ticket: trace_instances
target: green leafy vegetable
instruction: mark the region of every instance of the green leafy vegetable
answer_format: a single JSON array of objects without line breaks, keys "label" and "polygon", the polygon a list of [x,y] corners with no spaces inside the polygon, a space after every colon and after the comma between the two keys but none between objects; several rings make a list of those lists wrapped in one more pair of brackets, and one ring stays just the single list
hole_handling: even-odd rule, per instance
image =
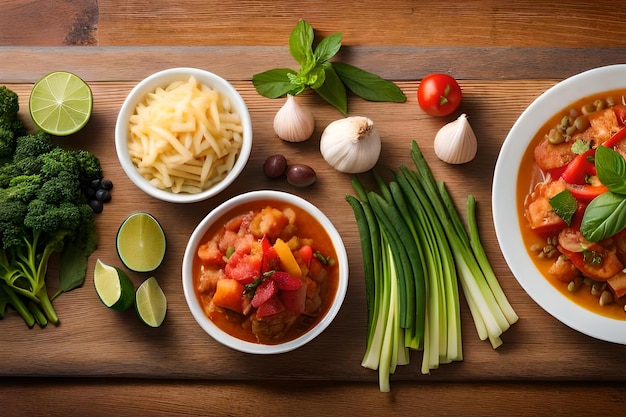
[{"label": "green leafy vegetable", "polygon": [[610,237],[626,227],[626,162],[622,156],[611,148],[604,146],[599,146],[595,153],[595,161],[598,178],[607,187],[609,191],[601,194],[590,202],[584,213],[580,229],[583,236],[589,241],[596,242]]},{"label": "green leafy vegetable", "polygon": [[549,202],[556,214],[563,219],[568,226],[571,224],[571,221],[576,211],[578,204],[576,199],[569,190],[565,190],[550,198]]},{"label": "green leafy vegetable", "polygon": [[405,102],[407,98],[397,85],[378,76],[348,64],[330,61],[339,51],[341,47],[342,37],[341,33],[335,33],[321,39],[314,49],[315,34],[312,26],[304,20],[299,20],[289,37],[289,52],[300,66],[298,71],[282,68],[274,69],[253,75],[252,82],[258,93],[264,97],[276,98],[289,94],[295,96],[309,89],[313,90],[326,101],[340,110],[343,114],[347,114],[347,96],[346,87],[356,95],[369,101],[400,102]]}]

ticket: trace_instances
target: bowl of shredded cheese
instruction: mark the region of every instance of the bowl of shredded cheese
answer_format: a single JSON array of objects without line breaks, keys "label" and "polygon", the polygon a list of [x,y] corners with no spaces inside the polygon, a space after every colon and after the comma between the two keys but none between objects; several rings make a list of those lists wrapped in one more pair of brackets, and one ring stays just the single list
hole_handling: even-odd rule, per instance
[{"label": "bowl of shredded cheese", "polygon": [[151,75],[140,82],[132,89],[123,103],[117,118],[115,133],[115,142],[118,158],[125,173],[134,184],[147,194],[160,200],[178,203],[192,203],[210,198],[221,192],[235,180],[247,164],[252,145],[252,127],[248,109],[244,101],[232,84],[216,74],[201,69],[180,67],[164,70]]}]

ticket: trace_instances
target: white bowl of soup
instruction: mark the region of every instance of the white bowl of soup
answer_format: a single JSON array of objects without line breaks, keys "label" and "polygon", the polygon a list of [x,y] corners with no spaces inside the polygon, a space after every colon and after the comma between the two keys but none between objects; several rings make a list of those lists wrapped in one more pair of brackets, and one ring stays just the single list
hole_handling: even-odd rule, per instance
[{"label": "white bowl of soup", "polygon": [[220,343],[236,350],[254,354],[273,354],[287,352],[301,347],[321,334],[331,323],[341,308],[347,290],[349,270],[346,251],[341,237],[327,216],[311,203],[295,195],[278,191],[253,191],[232,198],[214,209],[201,221],[191,235],[184,254],[182,272],[184,294],[191,313],[202,329]]},{"label": "white bowl of soup", "polygon": [[202,69],[181,67],[168,69],[152,74],[137,84],[130,92],[124,101],[118,115],[115,131],[115,142],[118,159],[125,173],[136,186],[147,194],[160,200],[177,203],[192,203],[213,197],[230,185],[244,169],[250,155],[252,144],[252,128],[248,107],[234,86],[220,76]]},{"label": "white bowl of soup", "polygon": [[[626,344],[626,272],[626,232],[623,228],[626,223],[626,196],[607,195],[611,175],[605,173],[620,169],[617,160],[625,167],[626,145],[626,107],[623,102],[626,91],[626,65],[615,65],[590,70],[564,80],[540,95],[522,114],[513,126],[504,142],[497,161],[494,175],[492,204],[496,234],[507,264],[522,287],[543,309],[568,326],[582,333],[605,341]],[[615,202],[624,199],[624,205],[616,204],[607,210],[607,201]]]}]

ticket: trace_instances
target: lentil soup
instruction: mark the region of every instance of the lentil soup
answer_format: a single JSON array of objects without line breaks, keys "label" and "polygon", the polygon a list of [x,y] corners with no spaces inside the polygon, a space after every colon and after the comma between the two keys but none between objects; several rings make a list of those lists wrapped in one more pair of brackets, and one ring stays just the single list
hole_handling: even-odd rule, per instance
[{"label": "lentil soup", "polygon": [[[522,238],[533,262],[544,277],[562,294],[573,302],[597,314],[620,320],[626,320],[624,285],[626,275],[623,271],[626,264],[626,240],[623,231],[601,242],[587,242],[576,229],[580,224],[580,218],[586,206],[595,195],[591,193],[585,194],[588,190],[598,190],[601,185],[596,181],[593,155],[584,159],[591,164],[588,172],[578,184],[571,185],[562,179],[568,166],[573,166],[577,155],[572,149],[572,145],[577,142],[589,146],[590,152],[596,147],[623,132],[626,121],[626,107],[623,102],[626,91],[614,90],[582,98],[552,116],[535,135],[522,158],[516,186],[517,207]],[[577,199],[577,207],[569,224],[565,223],[555,210],[551,199],[566,189]],[[571,242],[573,235],[578,246],[595,249],[583,251],[597,254],[594,264],[576,262],[582,251],[569,252],[567,242]],[[626,140],[621,140],[617,143],[613,140],[610,146],[623,156],[626,155]],[[584,192],[578,193],[581,187],[585,188]]]}]

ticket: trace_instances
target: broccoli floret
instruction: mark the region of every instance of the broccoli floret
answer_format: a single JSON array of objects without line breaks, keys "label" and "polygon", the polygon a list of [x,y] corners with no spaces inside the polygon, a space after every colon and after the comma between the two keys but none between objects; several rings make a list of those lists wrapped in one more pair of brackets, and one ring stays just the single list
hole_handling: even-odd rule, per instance
[{"label": "broccoli floret", "polygon": [[16,118],[19,110],[19,97],[16,93],[5,86],[0,86],[0,124],[7,125],[11,125]]},{"label": "broccoli floret", "polygon": [[94,153],[84,150],[76,151],[76,156],[79,166],[81,173],[81,182],[87,183],[93,180],[97,179],[101,179],[103,175],[101,164],[99,160]]},{"label": "broccoli floret", "polygon": [[12,156],[15,150],[16,142],[16,136],[13,131],[8,128],[4,126],[0,125],[0,158],[5,161],[9,160]]},{"label": "broccoli floret", "polygon": [[60,271],[70,271],[71,278],[61,283],[61,291],[66,291],[80,285],[84,279],[88,257],[96,249],[97,239],[95,224],[95,214],[82,191],[80,179],[101,174],[100,163],[91,152],[65,150],[52,144],[48,135],[39,133],[18,137],[13,161],[0,167],[0,237],[2,241],[0,252],[0,277],[16,293],[37,303],[49,322],[56,323],[58,320],[46,288],[45,279],[48,261],[53,253],[61,253]]},{"label": "broccoli floret", "polygon": [[37,131],[37,132],[17,137],[16,141],[16,145],[13,158],[14,162],[16,162],[24,158],[35,157],[45,154],[53,150],[56,146],[52,143],[50,135],[42,131]]}]

